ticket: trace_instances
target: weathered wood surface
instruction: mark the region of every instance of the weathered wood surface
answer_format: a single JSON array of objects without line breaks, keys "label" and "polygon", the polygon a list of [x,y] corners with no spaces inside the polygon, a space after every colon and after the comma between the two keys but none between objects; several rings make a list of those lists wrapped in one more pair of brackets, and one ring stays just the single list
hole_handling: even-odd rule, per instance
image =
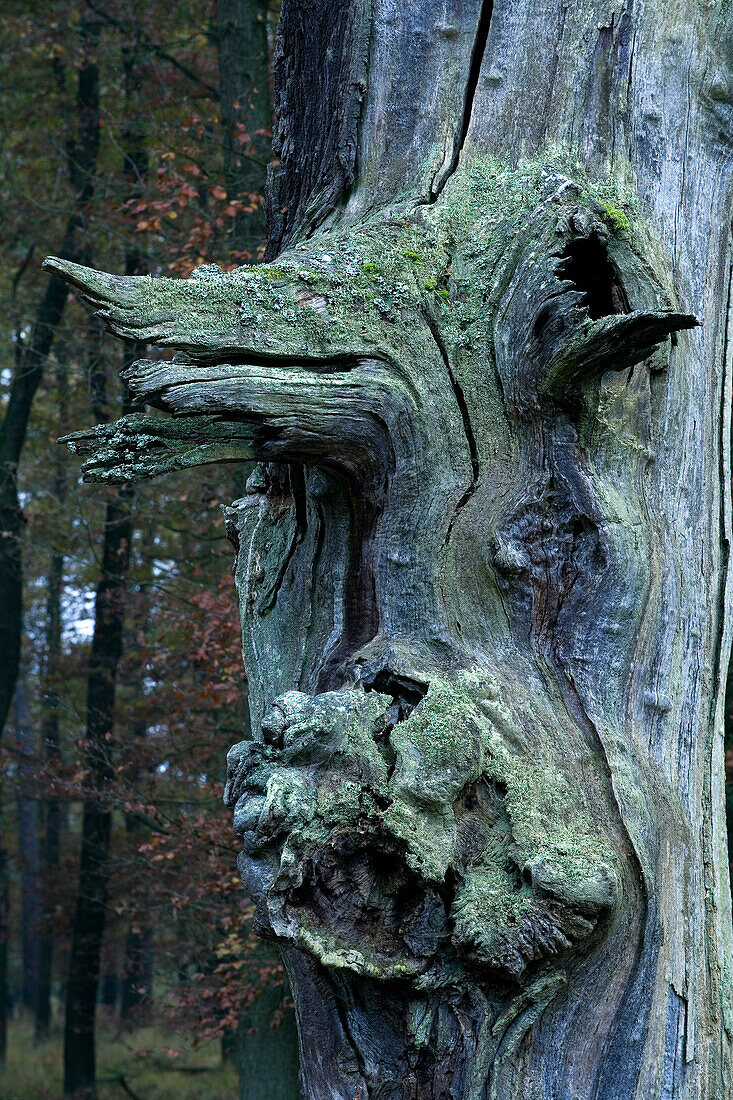
[{"label": "weathered wood surface", "polygon": [[501,3],[317,4],[285,0],[278,65],[281,163],[273,185],[272,251],[287,246],[274,263],[225,276],[214,267],[184,281],[119,278],[50,260],[118,335],[177,349],[173,362],[137,362],[126,377],[138,403],[173,415],[123,421],[76,437],[90,476],[131,479],[202,461],[260,459],[245,496],[229,509],[255,740],[231,750],[228,796],[243,843],[241,866],[263,933],[283,944],[299,1017],[304,1096],[311,1100],[437,1100],[725,1098],[731,1086],[730,906],[722,812],[722,700],[728,652],[730,171],[733,106],[731,18],[719,5],[505,0]]}]

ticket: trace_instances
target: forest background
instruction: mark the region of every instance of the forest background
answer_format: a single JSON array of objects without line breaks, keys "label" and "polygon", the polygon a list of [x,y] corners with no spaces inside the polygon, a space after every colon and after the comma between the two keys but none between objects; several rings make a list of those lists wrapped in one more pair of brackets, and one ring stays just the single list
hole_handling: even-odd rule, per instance
[{"label": "forest background", "polygon": [[[221,801],[226,750],[249,732],[230,548],[218,507],[244,494],[248,468],[216,466],[169,474],[151,486],[111,488],[81,484],[78,459],[55,440],[83,426],[116,418],[129,404],[118,373],[127,360],[159,352],[113,341],[39,264],[51,253],[113,272],[188,275],[201,264],[216,262],[224,269],[259,260],[264,246],[266,170],[272,158],[272,72],[277,0],[6,0],[1,13],[0,196],[3,213],[0,276],[0,714],[3,777],[0,829],[0,1100],[43,1100],[71,1093],[96,1049],[96,1094],[101,1098],[276,1097],[271,1078],[294,1080],[293,1014],[277,957],[251,935],[251,912],[237,876],[230,818]],[[733,692],[729,692],[727,740],[729,842],[733,825]]]},{"label": "forest background", "polygon": [[221,801],[226,750],[248,731],[232,560],[219,507],[244,494],[248,469],[218,466],[169,475],[154,486],[111,488],[81,484],[78,459],[56,439],[85,425],[116,418],[129,401],[117,374],[126,361],[156,351],[113,341],[40,265],[49,252],[115,272],[186,275],[205,262],[227,268],[259,259],[265,239],[264,190],[272,149],[272,52],[279,5],[265,0],[88,0],[7,0],[0,16],[2,91],[0,102],[0,198],[2,206],[0,413],[0,711],[3,769],[0,881],[0,1097],[39,1100],[72,1092],[95,1047],[99,1097],[232,1097],[238,1094],[237,1075],[266,1074],[274,1042],[293,1054],[292,1014],[277,957],[257,944],[250,932],[251,914],[237,874],[231,820]]}]

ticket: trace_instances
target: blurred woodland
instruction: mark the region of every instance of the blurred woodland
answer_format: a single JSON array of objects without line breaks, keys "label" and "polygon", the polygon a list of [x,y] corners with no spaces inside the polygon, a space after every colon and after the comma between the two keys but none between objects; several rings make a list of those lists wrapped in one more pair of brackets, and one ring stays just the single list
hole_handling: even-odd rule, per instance
[{"label": "blurred woodland", "polygon": [[264,192],[271,151],[271,60],[278,5],[267,0],[87,0],[7,0],[0,16],[3,64],[0,136],[0,192],[4,214],[0,284],[2,327],[0,462],[0,714],[3,766],[0,878],[0,1061],[6,1062],[0,1096],[31,1100],[68,1095],[145,1098],[237,1096],[237,1068],[242,1070],[241,1096],[279,1096],[265,1081],[281,1058],[295,1058],[292,1016],[276,954],[255,943],[237,871],[231,821],[221,802],[226,750],[247,733],[247,710],[231,559],[219,506],[243,494],[247,469],[217,466],[170,475],[149,487],[83,486],[78,461],[57,437],[119,415],[129,401],[117,375],[124,362],[156,351],[111,340],[40,263],[49,252],[114,272],[186,275],[203,262],[227,268],[258,259],[265,244]]}]

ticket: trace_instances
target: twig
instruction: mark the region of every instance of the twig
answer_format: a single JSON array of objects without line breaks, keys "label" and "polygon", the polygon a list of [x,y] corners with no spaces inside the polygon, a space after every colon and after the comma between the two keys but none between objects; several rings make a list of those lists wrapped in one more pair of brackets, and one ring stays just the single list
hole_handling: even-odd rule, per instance
[{"label": "twig", "polygon": [[123,1075],[120,1075],[118,1079],[119,1083],[125,1092],[134,1100],[142,1100],[127,1084]]},{"label": "twig", "polygon": [[98,1079],[100,1083],[105,1082],[115,1084],[119,1084],[128,1096],[133,1100],[141,1100],[143,1099],[130,1088],[122,1074],[121,1074],[102,1077]]}]

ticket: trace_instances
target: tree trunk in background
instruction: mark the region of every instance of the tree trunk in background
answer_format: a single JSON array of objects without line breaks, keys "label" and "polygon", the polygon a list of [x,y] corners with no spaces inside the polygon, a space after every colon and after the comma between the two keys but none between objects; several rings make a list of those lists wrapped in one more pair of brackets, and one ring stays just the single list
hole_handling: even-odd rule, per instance
[{"label": "tree trunk in background", "polygon": [[153,980],[153,939],[151,927],[146,919],[142,917],[130,924],[125,941],[125,958],[122,982],[120,1010],[121,1019],[139,1026],[147,1021],[151,1004]]},{"label": "tree trunk in background", "polygon": [[64,1091],[67,1096],[96,1096],[95,1049],[95,1012],[100,972],[100,956],[106,918],[108,867],[112,814],[107,798],[113,775],[111,756],[117,667],[121,655],[129,552],[132,535],[131,511],[133,492],[128,486],[114,491],[105,509],[104,543],[101,572],[96,594],[94,631],[89,670],[87,705],[86,755],[90,793],[84,805],[78,893],[73,930],[67,990],[64,1054]]},{"label": "tree trunk in background", "polygon": [[129,419],[76,435],[90,478],[117,480],[210,461],[259,458],[244,498],[229,508],[254,738],[231,750],[227,796],[243,846],[240,865],[261,933],[283,945],[299,1023],[303,1096],[309,1100],[648,1100],[720,1100],[732,1080],[731,913],[723,812],[723,698],[729,654],[731,183],[733,124],[733,9],[685,1],[620,8],[605,1],[429,0],[417,6],[284,0],[276,60],[279,165],[270,190],[270,266],[146,283],[51,261],[115,332],[181,351],[176,361],[138,363],[128,381],[137,398],[173,417]]},{"label": "tree trunk in background", "polygon": [[109,1015],[113,1015],[117,1008],[121,990],[119,976],[114,972],[107,972],[101,976],[99,987],[98,1002],[108,1011]]},{"label": "tree trunk in background", "polygon": [[[240,1100],[298,1100],[300,1093],[297,1033],[293,1011],[288,1007],[292,996],[286,980],[281,985],[264,988],[241,1018],[237,1043],[237,1054],[240,1082]],[[261,958],[264,965],[273,965],[278,956],[272,947],[262,943],[253,962]]]},{"label": "tree trunk in background", "polygon": [[[68,289],[60,279],[50,277],[27,345],[14,372],[9,400],[0,429],[0,604],[3,610],[0,620],[0,734],[4,728],[9,713],[19,667],[22,626],[22,575],[21,542],[23,519],[18,497],[18,466],[25,438],[33,400],[67,300]],[[92,196],[99,141],[99,76],[96,61],[97,26],[92,21],[82,20],[79,25],[82,48],[82,62],[79,69],[77,89],[77,138],[69,143],[67,159],[70,178],[75,197],[61,248],[61,255],[74,259],[82,259],[86,209]],[[0,849],[0,1065],[5,1061],[7,1023],[6,1019],[7,931],[7,860],[5,852]]]},{"label": "tree trunk in background", "polygon": [[[0,625],[0,731],[4,726],[12,698],[18,666],[22,625],[22,581],[20,543],[22,516],[17,494],[17,471],[34,397],[65,306],[68,290],[61,280],[50,277],[27,347],[23,351],[20,363],[14,374],[9,401],[0,430],[0,528],[4,536],[0,543],[0,603],[4,610]],[[74,208],[69,217],[61,250],[62,255],[74,260],[82,259],[86,210],[92,197],[99,142],[99,75],[96,60],[96,48],[99,32],[97,23],[83,20],[79,26],[83,51],[77,90],[77,136],[69,143],[68,170],[75,195]]]},{"label": "tree trunk in background", "polygon": [[[264,196],[271,151],[270,127],[272,122],[270,97],[267,28],[268,0],[218,0],[215,24],[212,30],[219,58],[220,84],[220,101],[224,139],[225,168],[228,199],[242,200],[249,206],[251,195]],[[233,253],[248,253],[253,259],[265,241],[264,203],[253,213],[238,212],[234,219],[230,239]]]},{"label": "tree trunk in background", "polygon": [[[120,1014],[123,1020],[142,1023],[152,995],[152,932],[145,913],[141,911],[133,919],[126,935],[121,987]],[[144,91],[140,73],[140,47],[136,46],[123,51],[127,127],[123,137],[124,153],[123,171],[129,185],[128,198],[138,198],[148,171],[149,162],[142,97]],[[145,575],[139,582],[136,618],[131,625],[135,637],[145,633],[148,613],[146,594],[151,582],[154,556],[154,539],[152,529],[147,527],[143,545]],[[145,345],[134,341],[124,341],[123,371],[146,353]],[[144,274],[144,260],[135,249],[129,249],[126,256],[125,270],[128,275]],[[144,717],[134,723],[130,733],[133,742],[144,742],[147,732],[147,723]],[[141,829],[140,816],[134,813],[125,814],[125,824],[128,835],[133,835]],[[144,679],[145,671],[143,667],[140,671],[140,680]]]},{"label": "tree trunk in background", "polygon": [[[153,975],[153,934],[144,906],[134,913],[126,935],[122,981],[120,1013],[121,1019],[138,1025],[145,1021],[151,1004]],[[135,644],[139,646],[141,638],[145,638],[150,611],[149,592],[153,577],[153,567],[155,556],[155,539],[152,524],[147,524],[141,546],[142,568],[137,584],[135,612],[130,625]],[[145,827],[143,819],[134,810],[125,814],[125,827],[129,837],[139,839]],[[148,723],[143,716],[133,721],[130,736],[133,746],[137,743],[143,746],[147,735]],[[130,773],[130,782],[134,789],[142,776],[137,768]],[[146,671],[144,665],[138,669],[137,685],[145,679]],[[142,353],[141,347],[134,352],[130,350],[130,363]]]},{"label": "tree trunk in background", "polygon": [[[61,762],[59,729],[61,636],[62,632],[61,599],[64,586],[64,552],[56,545],[52,550],[48,573],[48,590],[46,608],[46,638],[41,690],[41,737],[46,763],[52,776]],[[35,1036],[37,1043],[48,1037],[51,1020],[51,993],[52,989],[56,876],[59,868],[62,813],[60,801],[52,793],[45,803],[45,831],[43,849],[43,913],[39,941],[39,973],[36,1009]],[[68,415],[68,373],[64,356],[58,354],[55,376],[58,414],[58,436],[66,430]],[[59,448],[54,456],[55,468],[52,491],[57,506],[61,509],[65,503],[67,491],[67,473],[63,454]]]},{"label": "tree trunk in background", "polygon": [[36,751],[34,732],[30,716],[25,684],[19,676],[14,699],[18,785],[17,813],[18,827],[18,846],[21,887],[21,933],[23,970],[22,983],[22,1003],[27,1010],[34,1012],[37,1004],[39,973],[39,945],[42,916],[40,828],[38,793],[34,788]]},{"label": "tree trunk in background", "polygon": [[[85,751],[89,793],[84,803],[78,891],[72,937],[67,990],[64,1047],[64,1095],[94,1098],[96,1094],[95,1013],[99,985],[101,949],[106,921],[112,810],[108,800],[113,779],[112,750],[117,672],[122,650],[130,550],[133,533],[132,508],[134,492],[128,483],[110,492],[105,509],[104,537],[101,568],[96,594],[94,631],[89,665]],[[92,403],[98,419],[105,420],[107,404],[101,354],[93,354],[90,372]],[[123,407],[129,410],[129,398],[125,387]]]}]

